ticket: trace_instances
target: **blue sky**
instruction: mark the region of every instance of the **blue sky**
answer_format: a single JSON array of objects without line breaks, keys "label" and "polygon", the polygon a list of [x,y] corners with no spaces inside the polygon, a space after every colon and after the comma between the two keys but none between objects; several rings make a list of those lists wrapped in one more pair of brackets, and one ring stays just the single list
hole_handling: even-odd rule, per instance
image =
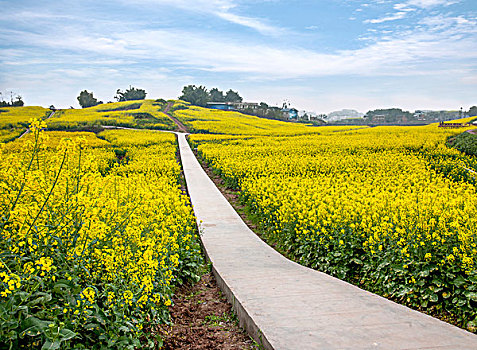
[{"label": "blue sky", "polygon": [[404,0],[398,1],[376,0],[361,1],[349,0],[282,1],[278,0],[148,0],[60,1],[0,0],[2,11],[0,22],[0,91],[14,91],[22,95],[26,104],[63,107],[78,106],[76,98],[81,90],[86,89],[105,102],[113,99],[116,89],[125,89],[130,85],[145,89],[151,98],[177,98],[184,85],[191,84],[238,90],[246,100],[276,104],[289,100],[296,108],[323,113],[344,108],[353,108],[363,112],[377,108],[400,107],[408,110],[421,109],[466,109],[477,104],[477,0]]}]

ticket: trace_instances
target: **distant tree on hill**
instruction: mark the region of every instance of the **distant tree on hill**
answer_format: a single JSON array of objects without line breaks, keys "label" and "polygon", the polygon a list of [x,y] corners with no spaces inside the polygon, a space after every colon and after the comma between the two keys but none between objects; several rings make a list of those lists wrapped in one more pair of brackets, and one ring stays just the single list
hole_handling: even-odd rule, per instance
[{"label": "distant tree on hill", "polygon": [[224,96],[224,93],[217,88],[212,88],[209,92],[205,86],[188,85],[183,87],[182,94],[179,99],[189,102],[194,105],[203,106],[207,106],[207,102],[242,102],[243,98],[239,94],[239,93],[230,89]]},{"label": "distant tree on hill", "polygon": [[92,91],[91,93],[86,90],[80,92],[80,94],[77,98],[77,99],[79,103],[82,108],[92,107],[104,103],[101,101],[99,101],[95,98],[94,97]]},{"label": "distant tree on hill", "polygon": [[223,102],[225,101],[225,97],[223,93],[224,92],[217,89],[218,88],[214,88],[210,90],[209,95],[210,101],[215,102]]},{"label": "distant tree on hill", "polygon": [[477,106],[473,106],[469,108],[468,115],[470,116],[477,116]]},{"label": "distant tree on hill", "polygon": [[15,100],[11,103],[11,106],[15,107],[24,106],[24,101],[23,101],[21,96],[17,95],[19,96],[16,96]]},{"label": "distant tree on hill", "polygon": [[194,105],[202,106],[206,106],[209,101],[210,96],[206,88],[203,86],[196,87],[195,85],[189,85],[184,87],[182,91],[182,95],[178,98],[184,101],[189,102]]},{"label": "distant tree on hill", "polygon": [[380,121],[387,123],[391,123],[402,122],[405,120],[409,121],[414,119],[413,114],[407,111],[403,111],[402,109],[398,108],[391,108],[389,109],[377,109],[372,111],[368,111],[364,117],[364,118],[370,120],[368,121],[373,121],[377,118],[381,118]]},{"label": "distant tree on hill", "polygon": [[145,99],[147,92],[143,89],[138,89],[130,86],[128,90],[127,88],[124,92],[119,89],[117,90],[116,94],[115,99],[120,102],[124,101],[137,100],[141,100]]},{"label": "distant tree on hill", "polygon": [[24,102],[22,98],[23,97],[19,95],[14,93],[15,92],[11,91],[9,92],[10,96],[10,102],[5,101],[3,98],[3,95],[0,91],[0,107],[17,107],[24,106]]},{"label": "distant tree on hill", "polygon": [[230,89],[226,94],[225,97],[225,102],[242,102],[243,100],[243,98],[236,92]]}]

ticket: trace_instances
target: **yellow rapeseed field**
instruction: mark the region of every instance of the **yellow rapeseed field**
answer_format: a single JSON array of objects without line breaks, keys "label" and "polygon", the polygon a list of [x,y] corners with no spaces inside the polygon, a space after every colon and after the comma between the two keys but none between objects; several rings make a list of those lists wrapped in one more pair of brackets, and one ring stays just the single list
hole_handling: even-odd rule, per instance
[{"label": "yellow rapeseed field", "polygon": [[[232,111],[226,111],[209,109],[195,106],[184,109],[179,109],[174,112],[174,116],[186,126],[187,126],[190,132],[203,133],[237,135],[295,135],[319,133],[318,128],[308,126],[304,124],[287,122],[276,120],[265,119]],[[336,126],[332,127],[327,127],[325,132],[331,132],[345,130],[352,128],[358,128],[355,126]]]},{"label": "yellow rapeseed field", "polygon": [[268,129],[268,135],[253,137],[255,126],[237,136],[215,135],[191,135],[190,140],[198,149],[199,155],[224,178],[227,185],[241,190],[241,199],[264,232],[264,238],[285,254],[304,265],[326,272],[413,307],[438,315],[475,331],[477,324],[476,314],[477,290],[477,215],[476,174],[469,170],[477,171],[477,159],[446,147],[445,138],[463,131],[430,125],[418,127],[379,127],[337,132],[326,127],[315,128],[314,134],[289,137],[276,137],[289,133]]},{"label": "yellow rapeseed field", "polygon": [[89,348],[136,348],[153,347],[157,340],[151,330],[151,325],[167,321],[173,286],[188,278],[195,278],[195,271],[200,261],[200,250],[195,237],[195,223],[189,200],[180,189],[180,167],[176,159],[176,135],[150,131],[114,130],[101,132],[101,140],[90,133],[44,132],[45,123],[35,119],[32,123],[32,134],[9,144],[0,144],[0,315],[1,319],[0,334],[3,343],[15,348],[73,348],[80,345]]},{"label": "yellow rapeseed field", "polygon": [[152,100],[138,100],[136,101],[131,101],[102,104],[92,107],[81,109],[69,109],[57,111],[53,117],[48,122],[49,127],[55,129],[74,129],[80,127],[88,127],[104,125],[138,128],[174,130],[174,124],[172,120],[161,111],[163,105]]},{"label": "yellow rapeseed field", "polygon": [[50,110],[42,107],[36,106],[28,106],[24,107],[0,107],[0,129],[3,129],[15,127],[27,127],[29,124],[29,120],[33,118],[45,118],[52,114]]}]

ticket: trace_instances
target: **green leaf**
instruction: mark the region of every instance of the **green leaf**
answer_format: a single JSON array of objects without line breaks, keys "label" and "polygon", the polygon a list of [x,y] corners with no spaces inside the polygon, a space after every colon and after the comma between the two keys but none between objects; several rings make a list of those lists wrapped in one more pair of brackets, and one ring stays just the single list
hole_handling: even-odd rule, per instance
[{"label": "green leaf", "polygon": [[41,349],[42,350],[54,350],[59,349],[61,344],[60,341],[56,340],[54,341],[46,340]]},{"label": "green leaf", "polygon": [[30,293],[22,291],[16,293],[16,296],[19,296],[21,301],[24,302],[27,300],[30,294]]},{"label": "green leaf", "polygon": [[51,294],[42,292],[38,292],[36,293],[32,296],[37,298],[32,300],[26,305],[31,306],[36,305],[42,303],[42,304],[47,302],[51,301],[52,297]]},{"label": "green leaf", "polygon": [[467,282],[465,280],[462,276],[459,276],[453,280],[453,284],[457,287],[459,288],[460,287]]},{"label": "green leaf", "polygon": [[88,330],[90,330],[94,329],[100,325],[93,323],[89,323],[85,325],[84,328]]},{"label": "green leaf", "polygon": [[435,303],[435,302],[439,301],[437,300],[439,299],[437,294],[431,294],[429,299],[430,301]]},{"label": "green leaf", "polygon": [[48,329],[49,325],[51,322],[41,320],[37,318],[32,316],[33,317],[28,317],[24,322],[27,327],[25,328],[29,329],[36,328],[36,330],[43,332],[46,329]]},{"label": "green leaf", "polygon": [[430,272],[427,268],[426,270],[422,270],[419,274],[421,277],[425,277],[429,276]]},{"label": "green leaf", "polygon": [[471,293],[466,293],[466,296],[470,299],[474,301],[477,301],[477,293],[475,292],[469,292]]},{"label": "green leaf", "polygon": [[69,340],[75,337],[76,335],[76,333],[68,329],[61,329],[59,333],[60,337],[61,337],[60,342],[63,341]]},{"label": "green leaf", "polygon": [[437,280],[436,278],[432,280],[432,284],[437,285],[435,286],[441,287],[442,285],[442,281],[438,279]]}]

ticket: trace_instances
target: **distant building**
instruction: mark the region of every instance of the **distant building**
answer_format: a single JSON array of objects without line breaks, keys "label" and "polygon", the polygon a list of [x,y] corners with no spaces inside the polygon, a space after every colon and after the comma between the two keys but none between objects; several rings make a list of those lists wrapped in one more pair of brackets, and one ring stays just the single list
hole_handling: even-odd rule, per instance
[{"label": "distant building", "polygon": [[374,115],[373,118],[373,122],[384,122],[385,120],[385,115]]},{"label": "distant building", "polygon": [[230,103],[233,105],[238,109],[257,109],[259,108],[259,104],[258,103],[248,102],[240,102],[238,103]]},{"label": "distant building", "polygon": [[207,107],[212,109],[227,110],[235,110],[234,106],[230,103],[226,102],[207,102]]},{"label": "distant building", "polygon": [[419,121],[426,121],[427,119],[427,115],[428,111],[418,110],[417,109],[413,115],[413,117]]},{"label": "distant building", "polygon": [[252,109],[256,109],[260,108],[258,103],[248,102],[207,102],[207,106],[208,108],[224,110],[237,110]]},{"label": "distant building", "polygon": [[285,108],[281,110],[284,116],[284,118],[289,119],[297,119],[298,117],[298,110],[294,108]]}]

